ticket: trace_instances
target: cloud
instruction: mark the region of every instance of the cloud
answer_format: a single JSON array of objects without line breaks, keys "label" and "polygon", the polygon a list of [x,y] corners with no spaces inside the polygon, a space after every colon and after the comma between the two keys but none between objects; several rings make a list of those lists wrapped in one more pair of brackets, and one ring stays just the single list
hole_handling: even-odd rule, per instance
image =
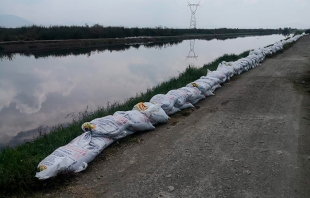
[{"label": "cloud", "polygon": [[252,4],[257,3],[260,1],[258,0],[243,0],[244,3],[248,3]]},{"label": "cloud", "polygon": [[[32,114],[38,112],[41,108],[43,103],[46,99],[47,95],[50,93],[56,92],[60,93],[64,96],[69,95],[71,91],[75,88],[75,84],[72,76],[68,76],[68,71],[61,66],[54,66],[53,68],[43,67],[45,66],[37,67],[33,67],[32,62],[34,58],[20,57],[15,61],[7,63],[12,66],[5,65],[1,67],[2,70],[0,76],[1,81],[0,86],[0,92],[1,96],[0,101],[0,110],[6,107],[12,103],[16,104],[16,108],[22,113],[28,114]],[[48,64],[46,62],[41,60],[35,62],[45,62],[44,64]]]}]

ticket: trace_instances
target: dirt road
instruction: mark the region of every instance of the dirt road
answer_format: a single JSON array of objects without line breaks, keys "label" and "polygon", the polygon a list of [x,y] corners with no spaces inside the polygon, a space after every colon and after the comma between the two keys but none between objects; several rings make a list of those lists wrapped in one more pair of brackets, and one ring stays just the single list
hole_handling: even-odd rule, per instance
[{"label": "dirt road", "polygon": [[76,177],[74,182],[60,191],[41,194],[40,196],[53,197],[177,197],[234,197],[238,198],[247,197],[285,197],[289,198],[298,197],[310,197],[310,36],[304,36],[295,45],[281,54],[265,60],[260,66],[239,76],[235,77],[216,92],[214,96],[200,102],[195,110],[187,111],[174,116],[167,125],[158,126],[155,131],[137,135],[123,145],[107,150],[92,163],[87,170]]}]

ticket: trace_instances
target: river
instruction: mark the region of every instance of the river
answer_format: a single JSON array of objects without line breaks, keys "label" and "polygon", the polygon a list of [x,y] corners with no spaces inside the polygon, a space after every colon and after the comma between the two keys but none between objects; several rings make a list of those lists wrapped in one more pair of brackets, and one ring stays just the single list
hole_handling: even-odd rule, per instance
[{"label": "river", "polygon": [[38,135],[38,126],[43,131],[54,125],[69,122],[81,112],[86,110],[91,111],[116,101],[120,102],[160,83],[178,75],[189,65],[200,67],[225,54],[238,54],[246,50],[263,47],[285,38],[283,35],[269,35],[267,36],[259,36],[241,37],[222,40],[186,40],[174,43],[121,46],[99,49],[87,49],[71,51],[65,51],[45,52],[33,54],[12,54],[8,56],[1,56],[0,65],[0,147],[7,145],[13,146],[31,140]]}]

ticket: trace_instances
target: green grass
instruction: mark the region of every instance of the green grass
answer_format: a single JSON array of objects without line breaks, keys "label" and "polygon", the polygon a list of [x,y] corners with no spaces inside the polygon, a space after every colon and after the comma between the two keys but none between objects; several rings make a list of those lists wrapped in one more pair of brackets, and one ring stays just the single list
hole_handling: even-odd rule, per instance
[{"label": "green grass", "polygon": [[34,177],[37,170],[38,163],[60,146],[63,146],[82,133],[81,126],[84,122],[89,121],[95,118],[101,117],[112,114],[116,111],[124,111],[131,110],[136,103],[148,101],[156,94],[166,94],[168,91],[182,87],[208,73],[206,69],[215,70],[220,62],[225,61],[235,61],[248,55],[249,50],[238,55],[233,54],[229,55],[226,54],[212,62],[200,68],[189,66],[184,72],[180,73],[178,77],[173,78],[150,89],[143,93],[139,93],[134,97],[129,98],[122,103],[118,103],[108,104],[107,107],[102,108],[90,113],[86,111],[79,113],[79,118],[72,121],[72,123],[66,127],[59,126],[55,126],[49,134],[40,134],[40,137],[36,138],[34,141],[23,144],[14,148],[6,147],[0,152],[0,192],[6,194],[14,192],[19,192],[30,193],[35,190],[47,188],[54,186],[60,185],[61,182],[65,181],[67,177],[58,177],[50,179],[46,181],[40,181]]}]

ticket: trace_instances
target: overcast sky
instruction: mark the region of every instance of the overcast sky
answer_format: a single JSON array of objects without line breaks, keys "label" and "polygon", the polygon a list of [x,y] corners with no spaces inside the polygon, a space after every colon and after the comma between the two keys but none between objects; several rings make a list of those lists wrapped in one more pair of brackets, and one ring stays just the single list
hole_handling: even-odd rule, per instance
[{"label": "overcast sky", "polygon": [[[62,24],[67,25],[76,24],[81,25],[87,23],[90,25],[97,23],[106,26],[145,27],[152,27],[159,26],[177,28],[188,28],[190,23],[191,13],[186,0],[0,0],[0,14],[16,15],[39,25]],[[201,0],[196,13],[197,28],[217,28],[222,27],[245,28],[277,28],[287,26],[299,28],[310,28],[310,0]],[[187,0],[194,5],[200,1],[194,0]]]}]

